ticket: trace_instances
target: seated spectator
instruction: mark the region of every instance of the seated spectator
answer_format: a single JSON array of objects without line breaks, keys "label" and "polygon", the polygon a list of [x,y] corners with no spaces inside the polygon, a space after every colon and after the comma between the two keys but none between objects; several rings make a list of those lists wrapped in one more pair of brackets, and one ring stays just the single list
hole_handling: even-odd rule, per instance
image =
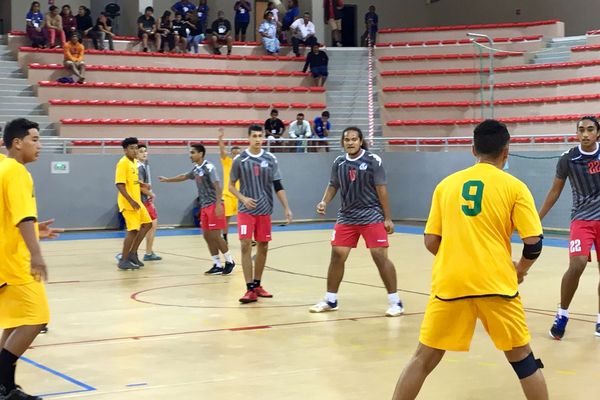
[{"label": "seated spectator", "polygon": [[262,36],[262,40],[263,46],[269,55],[278,54],[280,50],[280,45],[279,40],[277,37],[277,25],[273,18],[273,14],[271,11],[267,11],[264,20],[259,27],[258,32]]},{"label": "seated spectator", "polygon": [[252,7],[250,1],[246,0],[239,0],[234,3],[235,17],[234,21],[235,27],[235,40],[245,42],[246,40],[246,36],[247,28],[250,22],[250,14]]},{"label": "seated spectator", "polygon": [[307,55],[305,64],[302,72],[306,72],[310,65],[311,74],[314,79],[315,86],[324,86],[325,83],[328,76],[328,57],[325,52],[320,50],[320,45],[317,43],[312,45],[311,52]]},{"label": "seated spectator", "polygon": [[320,117],[316,117],[313,122],[313,131],[315,135],[315,139],[320,139],[318,140],[313,140],[311,146],[315,152],[319,152],[319,147],[324,147],[326,152],[329,152],[328,142],[327,139],[329,135],[331,129],[331,125],[329,121],[330,115],[329,111],[323,111]]},{"label": "seated spectator", "polygon": [[208,17],[209,9],[209,8],[207,4],[207,0],[199,0],[199,3],[197,9],[198,16],[201,22],[202,26],[202,31],[206,33]]},{"label": "seated spectator", "polygon": [[72,11],[69,5],[64,5],[61,10],[61,14],[63,29],[65,33],[66,39],[68,40],[72,34],[76,32],[76,20],[72,13]]},{"label": "seated spectator", "polygon": [[161,36],[157,32],[157,26],[155,18],[153,16],[153,7],[147,6],[145,10],[144,14],[139,17],[137,21],[138,25],[138,36],[142,41],[142,52],[148,52],[148,43],[149,39],[154,40],[156,47],[157,51],[161,51]]},{"label": "seated spectator", "polygon": [[[48,42],[50,48],[59,47],[63,46],[66,41],[65,32],[63,31],[62,20],[61,16],[59,14],[58,7],[54,6],[51,6],[48,13],[45,15],[44,20],[45,24],[44,27],[46,38]],[[60,44],[56,44],[57,35],[60,39]]]},{"label": "seated spectator", "polygon": [[365,32],[362,37],[363,46],[375,46],[377,36],[378,26],[378,16],[375,11],[375,6],[371,5],[368,12],[365,15]]},{"label": "seated spectator", "polygon": [[227,55],[231,54],[233,39],[231,35],[231,23],[226,19],[225,19],[223,11],[218,11],[218,18],[213,22],[212,27],[211,45],[213,49],[214,54],[221,54],[220,48],[226,43],[228,51]]},{"label": "seated spectator", "polygon": [[172,25],[171,30],[172,34],[171,38],[172,42],[169,43],[170,47],[170,51],[174,51],[178,52],[185,53],[187,48],[187,33],[186,24],[181,13],[176,13]]},{"label": "seated spectator", "polygon": [[79,42],[79,38],[77,34],[72,34],[70,40],[65,44],[64,49],[64,64],[65,68],[73,72],[78,78],[78,83],[84,83],[85,79],[85,65],[83,61],[84,51],[84,46]]},{"label": "seated spectator", "polygon": [[105,39],[108,39],[109,48],[112,52],[114,50],[114,46],[113,37],[115,36],[112,30],[112,23],[110,19],[106,15],[103,11],[101,13],[97,20],[95,25],[88,35],[92,38],[93,44],[95,49],[100,50],[105,50],[105,45],[104,43]]},{"label": "seated spectator", "polygon": [[158,28],[157,32],[161,37],[162,46],[161,50],[164,51],[165,47],[169,46],[172,41],[172,34],[171,30],[172,24],[171,11],[166,10],[160,19]]},{"label": "seated spectator", "polygon": [[171,10],[175,13],[180,13],[181,15],[185,15],[189,12],[192,11],[196,11],[197,7],[190,1],[186,0],[182,0],[175,3],[171,8]]},{"label": "seated spectator", "polygon": [[318,42],[315,36],[315,25],[311,22],[310,17],[310,13],[305,12],[302,19],[298,19],[291,24],[290,29],[293,35],[292,39],[293,51],[296,57],[300,57],[299,46],[301,44],[311,47]]},{"label": "seated spectator", "polygon": [[43,32],[44,21],[44,17],[40,10],[40,4],[37,0],[31,3],[30,9],[26,16],[26,31],[27,35],[31,42],[33,48],[43,47],[42,48],[46,47],[46,43],[45,36]]},{"label": "seated spectator", "polygon": [[272,109],[270,114],[270,118],[267,119],[264,124],[264,128],[268,142],[269,147],[271,152],[280,152],[284,150],[280,148],[285,145],[285,141],[281,139],[285,131],[285,126],[282,120],[278,118],[278,109]]},{"label": "seated spectator", "polygon": [[76,27],[78,35],[81,41],[83,41],[83,38],[87,37],[93,28],[94,24],[92,19],[90,10],[84,6],[79,6],[78,13],[76,17]]},{"label": "seated spectator", "polygon": [[202,25],[197,13],[198,12],[193,11],[187,12],[187,17],[185,23],[185,28],[189,31],[188,38],[188,50],[194,49],[194,53],[199,54],[199,44],[204,40],[205,36],[202,30]]},{"label": "seated spectator", "polygon": [[287,0],[287,10],[283,17],[282,24],[282,37],[284,38],[283,42],[287,43],[292,39],[287,36],[286,32],[290,29],[290,27],[295,20],[299,18],[300,14],[300,10],[298,4],[298,0]]},{"label": "seated spectator", "polygon": [[[307,121],[304,120],[304,113],[298,113],[296,121],[292,122],[289,127],[289,137],[296,140],[290,142],[290,147],[295,147],[295,152],[304,152],[303,146],[304,140],[302,139],[312,137],[312,133],[310,125]],[[291,151],[294,152],[294,150]]]}]

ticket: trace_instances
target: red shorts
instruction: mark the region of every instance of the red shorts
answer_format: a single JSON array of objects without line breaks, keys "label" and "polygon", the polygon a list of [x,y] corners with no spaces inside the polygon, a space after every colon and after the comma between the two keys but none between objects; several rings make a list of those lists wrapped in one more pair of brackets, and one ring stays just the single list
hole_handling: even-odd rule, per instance
[{"label": "red shorts", "polygon": [[143,203],[147,210],[152,220],[157,220],[157,212],[154,206],[152,201],[147,201]]},{"label": "red shorts", "polygon": [[388,235],[383,222],[365,225],[335,224],[332,236],[331,245],[336,246],[356,248],[360,235],[364,238],[367,248],[389,247]]},{"label": "red shorts", "polygon": [[237,217],[238,225],[238,233],[240,239],[250,239],[254,238],[257,242],[267,242],[271,241],[271,215],[253,215],[242,213],[238,213]]},{"label": "red shorts", "polygon": [[592,245],[595,245],[596,251],[600,248],[600,221],[575,220],[571,222],[570,231],[569,254],[571,257],[580,256],[585,256],[589,257],[591,262],[591,251]]},{"label": "red shorts", "polygon": [[203,208],[201,208],[200,215],[201,229],[205,231],[212,230],[221,230],[226,229],[227,225],[223,206],[223,213],[220,217],[216,215],[216,203],[211,205]]}]

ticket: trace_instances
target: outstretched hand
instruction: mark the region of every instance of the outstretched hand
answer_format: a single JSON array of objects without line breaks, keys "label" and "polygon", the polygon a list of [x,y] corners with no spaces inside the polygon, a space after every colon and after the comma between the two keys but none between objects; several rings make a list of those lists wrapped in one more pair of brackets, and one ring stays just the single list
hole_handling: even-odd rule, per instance
[{"label": "outstretched hand", "polygon": [[39,237],[45,239],[54,239],[59,237],[60,233],[64,232],[64,229],[49,227],[55,222],[54,218],[49,220],[38,223],[38,227],[39,233]]}]

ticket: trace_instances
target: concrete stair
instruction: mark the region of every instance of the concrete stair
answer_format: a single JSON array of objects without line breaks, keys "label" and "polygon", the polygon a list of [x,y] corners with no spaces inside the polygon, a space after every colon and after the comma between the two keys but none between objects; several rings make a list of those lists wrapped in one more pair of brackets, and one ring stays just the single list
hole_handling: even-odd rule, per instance
[{"label": "concrete stair", "polygon": [[570,37],[554,38],[549,41],[547,46],[546,51],[536,54],[532,62],[535,64],[557,63],[570,61],[571,57],[571,49],[572,47],[586,44],[586,36],[574,36]]}]

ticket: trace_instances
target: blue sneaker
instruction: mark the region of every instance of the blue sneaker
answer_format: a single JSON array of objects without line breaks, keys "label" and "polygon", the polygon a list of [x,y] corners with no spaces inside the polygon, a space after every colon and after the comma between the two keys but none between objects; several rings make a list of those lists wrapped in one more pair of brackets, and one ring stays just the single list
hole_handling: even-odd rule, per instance
[{"label": "blue sneaker", "polygon": [[596,328],[595,335],[599,337],[600,337],[600,323],[598,323],[596,324]]},{"label": "blue sneaker", "polygon": [[162,260],[162,257],[158,256],[153,252],[150,254],[145,254],[143,258],[143,261],[158,261]]},{"label": "blue sneaker", "polygon": [[338,303],[337,301],[333,302],[330,302],[325,299],[325,300],[321,301],[313,306],[309,309],[309,312],[314,313],[319,313],[331,311],[337,311],[338,309]]},{"label": "blue sneaker", "polygon": [[566,326],[568,322],[569,318],[567,317],[561,316],[557,314],[554,323],[549,332],[550,336],[555,339],[560,341],[563,337],[565,333]]}]

